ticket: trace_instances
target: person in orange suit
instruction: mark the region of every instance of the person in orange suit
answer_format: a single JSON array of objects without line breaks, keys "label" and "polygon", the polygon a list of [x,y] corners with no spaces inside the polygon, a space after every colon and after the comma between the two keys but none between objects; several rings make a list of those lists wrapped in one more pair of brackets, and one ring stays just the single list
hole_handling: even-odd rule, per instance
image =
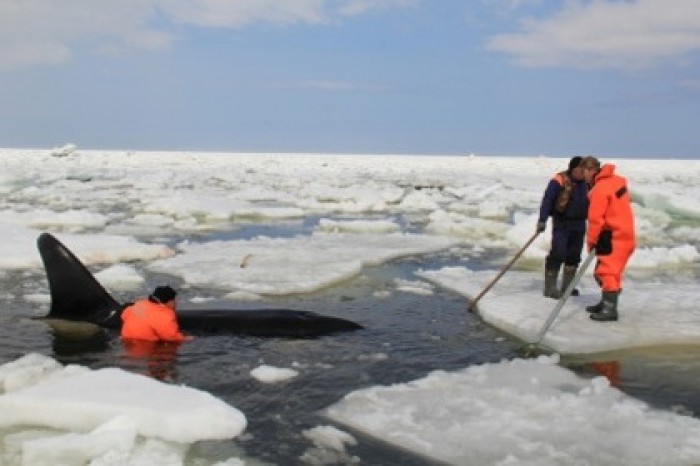
[{"label": "person in orange suit", "polygon": [[595,248],[597,260],[594,275],[602,291],[601,302],[586,308],[592,320],[601,321],[618,321],[618,301],[622,286],[622,276],[627,263],[636,246],[634,220],[627,180],[615,173],[615,164],[601,164],[597,158],[590,156],[584,158],[581,163],[586,181],[590,184],[589,199],[587,241],[589,251]]},{"label": "person in orange suit", "polygon": [[121,336],[122,340],[135,340],[179,342],[191,339],[180,332],[176,314],[176,291],[169,286],[158,286],[148,298],[141,299],[124,309],[121,315],[122,323]]}]

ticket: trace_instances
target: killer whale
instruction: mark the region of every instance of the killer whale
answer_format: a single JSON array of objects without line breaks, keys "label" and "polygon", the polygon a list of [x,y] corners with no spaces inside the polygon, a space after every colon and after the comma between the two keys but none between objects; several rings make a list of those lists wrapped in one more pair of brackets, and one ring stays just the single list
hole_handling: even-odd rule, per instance
[{"label": "killer whale", "polygon": [[[121,313],[130,303],[119,303],[112,297],[87,268],[72,252],[50,233],[42,233],[36,241],[44,266],[49,285],[51,301],[50,309],[45,318],[90,323],[106,329],[119,329],[121,325]],[[177,315],[181,330],[185,333],[196,335],[233,334],[268,337],[310,338],[338,332],[357,330],[363,328],[360,324],[341,318],[321,315],[313,312],[288,309],[177,309]]]}]

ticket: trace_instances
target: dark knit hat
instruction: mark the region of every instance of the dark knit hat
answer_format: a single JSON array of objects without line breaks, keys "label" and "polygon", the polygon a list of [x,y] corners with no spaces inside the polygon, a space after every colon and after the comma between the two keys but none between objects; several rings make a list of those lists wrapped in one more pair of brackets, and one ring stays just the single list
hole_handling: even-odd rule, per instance
[{"label": "dark knit hat", "polygon": [[571,170],[579,166],[583,160],[582,157],[578,156],[573,156],[575,157],[572,157],[569,163],[569,170]]},{"label": "dark knit hat", "polygon": [[176,298],[177,292],[173,288],[168,285],[156,287],[152,294],[149,297],[152,301],[160,303],[166,303]]},{"label": "dark knit hat", "polygon": [[586,156],[581,162],[581,164],[582,168],[587,169],[591,169],[598,170],[601,168],[601,164],[599,160],[596,158],[592,156]]}]

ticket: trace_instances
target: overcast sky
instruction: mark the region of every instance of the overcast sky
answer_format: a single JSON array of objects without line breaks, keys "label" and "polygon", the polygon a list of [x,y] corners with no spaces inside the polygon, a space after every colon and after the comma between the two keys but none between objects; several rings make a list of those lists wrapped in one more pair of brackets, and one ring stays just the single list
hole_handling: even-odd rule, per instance
[{"label": "overcast sky", "polygon": [[535,155],[567,156],[588,153],[604,156],[700,158],[700,0],[0,0],[0,147],[57,147],[71,142],[85,149],[151,149],[305,152]]}]

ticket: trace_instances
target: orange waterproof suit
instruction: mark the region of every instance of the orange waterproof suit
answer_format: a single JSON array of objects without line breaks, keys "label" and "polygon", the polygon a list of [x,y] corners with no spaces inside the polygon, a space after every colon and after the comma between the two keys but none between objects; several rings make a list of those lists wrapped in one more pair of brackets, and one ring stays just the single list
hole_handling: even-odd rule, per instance
[{"label": "orange waterproof suit", "polygon": [[176,315],[173,309],[163,304],[153,302],[146,299],[142,299],[128,307],[122,312],[121,317],[123,323],[121,333],[122,339],[130,339],[154,341],[163,341],[178,342],[183,341],[187,338],[179,331]]},{"label": "orange waterproof suit", "polygon": [[604,164],[594,178],[589,195],[587,242],[589,250],[597,244],[602,234],[611,234],[611,251],[607,255],[602,255],[597,252],[597,263],[593,274],[604,292],[620,292],[623,272],[628,260],[636,246],[635,238],[634,221],[629,192],[626,179],[614,173],[615,166],[611,164]]}]

